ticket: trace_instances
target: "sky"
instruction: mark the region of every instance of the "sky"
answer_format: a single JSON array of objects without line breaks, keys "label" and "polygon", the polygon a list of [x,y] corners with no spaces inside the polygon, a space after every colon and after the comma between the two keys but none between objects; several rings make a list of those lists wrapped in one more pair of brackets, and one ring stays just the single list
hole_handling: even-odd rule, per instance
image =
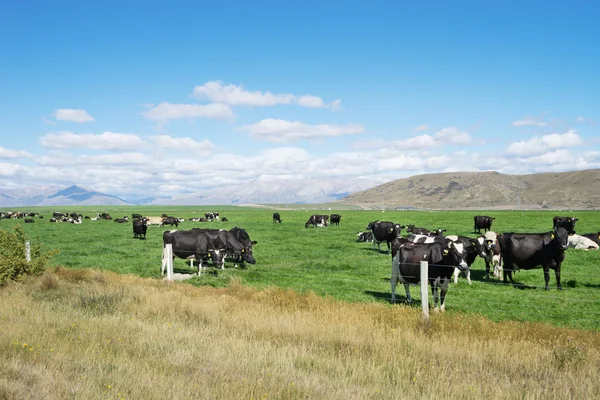
[{"label": "sky", "polygon": [[591,1],[304,1],[300,2],[262,1],[185,2],[181,1],[58,1],[8,1],[0,3],[0,189],[73,184],[121,197],[174,196],[257,181],[345,178],[397,179],[419,174],[460,171],[495,171],[512,175],[600,168],[600,3]]}]

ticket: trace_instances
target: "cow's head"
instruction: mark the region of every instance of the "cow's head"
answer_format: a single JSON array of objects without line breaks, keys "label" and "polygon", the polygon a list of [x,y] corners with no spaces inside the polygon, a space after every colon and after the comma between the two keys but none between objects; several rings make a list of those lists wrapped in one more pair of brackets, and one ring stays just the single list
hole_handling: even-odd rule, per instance
[{"label": "cow's head", "polygon": [[244,246],[241,251],[241,255],[243,260],[251,264],[256,264],[256,261],[252,253],[252,247],[250,246]]},{"label": "cow's head", "polygon": [[572,230],[571,232],[567,231],[564,227],[556,227],[550,237],[550,241],[554,243],[560,249],[565,251],[568,247],[568,236],[576,233]]},{"label": "cow's head", "polygon": [[442,256],[448,259],[450,265],[455,265],[460,271],[466,271],[469,267],[465,260],[466,254],[466,249],[464,249],[464,245],[461,243],[457,243],[450,240],[446,240],[446,245],[442,252]]}]

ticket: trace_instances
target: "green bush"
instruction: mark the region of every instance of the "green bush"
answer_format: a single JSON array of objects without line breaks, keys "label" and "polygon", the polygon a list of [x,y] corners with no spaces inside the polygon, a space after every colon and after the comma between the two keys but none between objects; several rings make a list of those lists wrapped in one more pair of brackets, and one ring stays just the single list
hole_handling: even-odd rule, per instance
[{"label": "green bush", "polygon": [[26,243],[28,239],[23,229],[20,225],[15,225],[12,232],[4,230],[0,230],[0,286],[5,284],[8,281],[19,280],[28,275],[40,275],[49,265],[50,258],[59,252],[55,251],[42,252],[42,246],[38,243],[31,243],[30,248],[30,253],[31,261],[27,263],[26,256]]}]

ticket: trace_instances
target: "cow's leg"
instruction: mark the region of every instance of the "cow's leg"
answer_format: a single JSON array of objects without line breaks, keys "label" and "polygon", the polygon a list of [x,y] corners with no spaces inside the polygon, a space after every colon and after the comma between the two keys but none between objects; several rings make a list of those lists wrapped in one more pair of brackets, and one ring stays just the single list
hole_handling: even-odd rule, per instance
[{"label": "cow's leg", "polygon": [[485,279],[488,280],[490,279],[490,263],[486,257],[485,261],[486,267],[486,272]]},{"label": "cow's leg", "polygon": [[547,265],[546,264],[543,268],[544,273],[545,285],[545,290],[548,291],[549,289],[549,278],[550,280],[549,273],[549,266]]},{"label": "cow's leg", "polygon": [[390,281],[391,285],[391,302],[392,304],[396,303],[395,292],[397,283],[399,276],[399,256],[400,252],[398,252],[392,260],[392,264],[391,279]]},{"label": "cow's leg", "polygon": [[440,310],[441,312],[445,312],[445,299],[449,284],[450,279],[448,278],[444,278],[441,283],[440,288],[441,286],[440,301]]},{"label": "cow's leg", "polygon": [[410,304],[412,304],[412,299],[410,293],[410,285],[408,283],[404,283],[405,293],[406,291],[407,302]]},{"label": "cow's leg", "polygon": [[439,312],[438,306],[438,302],[439,298],[438,292],[439,278],[434,279],[436,280],[431,280],[431,287],[433,298],[434,308],[434,312]]},{"label": "cow's leg", "polygon": [[466,271],[466,276],[468,284],[471,285],[472,283],[470,276],[470,266]]},{"label": "cow's leg", "polygon": [[387,253],[385,254],[390,254],[391,249],[390,242],[386,242],[387,244]]},{"label": "cow's leg", "polygon": [[458,278],[460,271],[456,266],[454,269],[453,275],[454,279],[454,283],[457,284],[458,282]]},{"label": "cow's leg", "polygon": [[562,290],[561,282],[560,280],[561,270],[561,266],[560,264],[556,267],[555,271],[555,275],[557,283],[557,288],[558,290]]}]

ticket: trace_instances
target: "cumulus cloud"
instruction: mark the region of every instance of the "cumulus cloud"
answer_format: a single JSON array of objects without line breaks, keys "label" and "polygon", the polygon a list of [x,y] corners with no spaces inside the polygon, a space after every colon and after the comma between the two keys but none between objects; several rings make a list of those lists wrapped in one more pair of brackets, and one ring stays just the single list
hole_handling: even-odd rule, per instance
[{"label": "cumulus cloud", "polygon": [[332,125],[326,124],[314,125],[310,125],[297,121],[289,121],[278,119],[264,119],[259,122],[254,124],[242,126],[240,130],[248,132],[253,138],[274,142],[287,142],[305,139],[317,140],[329,137],[358,134],[364,132],[364,128],[362,125],[354,124],[342,126],[343,125]]},{"label": "cumulus cloud", "polygon": [[436,132],[436,139],[440,142],[445,144],[458,145],[464,145],[469,144],[472,140],[470,134],[453,127],[448,127]]},{"label": "cumulus cloud", "polygon": [[578,147],[583,145],[583,141],[575,130],[570,130],[563,134],[550,134],[539,137],[537,136],[525,141],[516,142],[509,145],[506,150],[506,154],[512,156],[527,156],[543,154],[551,150],[563,148]]},{"label": "cumulus cloud", "polygon": [[449,127],[438,131],[434,136],[426,134],[405,139],[393,140],[379,140],[359,141],[352,146],[355,148],[379,148],[395,149],[400,151],[419,150],[426,150],[447,145],[464,145],[469,144],[473,141],[468,132],[461,131],[453,127]]},{"label": "cumulus cloud", "polygon": [[526,119],[518,120],[512,122],[512,126],[517,127],[525,127],[529,126],[538,127],[542,127],[547,126],[547,123],[541,120],[541,118],[529,117],[524,118]]},{"label": "cumulus cloud", "polygon": [[157,135],[151,137],[155,144],[162,148],[168,148],[178,150],[185,152],[192,152],[206,154],[210,153],[215,147],[215,145],[206,139],[200,142],[194,140],[188,137],[182,138],[177,138],[166,135]]},{"label": "cumulus cloud", "polygon": [[4,163],[0,162],[0,177],[11,177],[22,176],[27,174],[28,170],[27,168],[19,164],[9,163]]},{"label": "cumulus cloud", "polygon": [[80,123],[91,122],[95,119],[84,110],[80,109],[56,109],[53,114],[56,120],[64,121],[68,121]]},{"label": "cumulus cloud", "polygon": [[217,104],[215,103],[206,105],[192,104],[175,104],[164,102],[142,113],[145,118],[152,120],[156,120],[165,122],[172,119],[197,118],[233,119],[235,115],[231,109],[227,104]]},{"label": "cumulus cloud", "polygon": [[53,149],[72,149],[76,148],[98,150],[107,150],[120,151],[136,149],[146,145],[144,141],[137,135],[129,133],[123,133],[105,132],[101,134],[94,134],[90,133],[80,134],[76,134],[72,132],[61,132],[57,133],[50,133],[40,138],[40,143],[43,147]]},{"label": "cumulus cloud", "polygon": [[0,146],[0,158],[7,159],[28,158],[32,157],[33,156],[29,153],[25,151],[17,150],[11,150]]},{"label": "cumulus cloud", "polygon": [[314,108],[331,108],[335,110],[340,109],[341,105],[341,100],[335,100],[328,104],[320,97],[308,94],[299,96],[284,93],[276,94],[268,91],[264,92],[260,91],[248,91],[241,85],[239,86],[232,84],[225,85],[222,81],[211,81],[201,85],[195,86],[191,96],[200,99],[206,99],[214,103],[226,104],[232,106],[252,106],[261,107],[279,105],[296,104],[303,107]]}]

